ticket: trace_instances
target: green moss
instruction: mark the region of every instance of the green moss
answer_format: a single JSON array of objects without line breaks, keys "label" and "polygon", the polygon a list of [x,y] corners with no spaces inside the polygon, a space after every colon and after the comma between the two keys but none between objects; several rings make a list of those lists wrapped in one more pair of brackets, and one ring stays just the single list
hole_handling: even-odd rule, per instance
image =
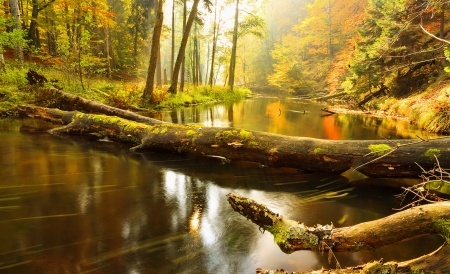
[{"label": "green moss", "polygon": [[275,243],[280,247],[280,249],[284,252],[289,254],[293,252],[289,242],[286,240],[291,239],[297,239],[302,242],[305,248],[317,249],[319,240],[317,236],[311,233],[307,233],[306,228],[303,224],[299,224],[294,221],[282,218],[274,221],[274,225],[266,229],[274,236]]},{"label": "green moss", "polygon": [[234,136],[232,131],[223,131],[222,133],[222,137],[226,140],[232,138]]},{"label": "green moss", "polygon": [[249,140],[254,138],[252,133],[244,130],[245,129],[242,129],[239,134],[240,134],[240,135],[243,141],[244,140]]},{"label": "green moss", "polygon": [[440,155],[440,150],[436,148],[431,148],[427,150],[424,155],[431,159],[434,159],[434,156],[439,157]]},{"label": "green moss", "polygon": [[167,132],[167,127],[163,127],[160,132],[162,134],[168,133]]},{"label": "green moss", "polygon": [[250,141],[249,143],[248,141],[248,145],[251,146],[258,146],[258,143],[254,141]]},{"label": "green moss", "polygon": [[193,130],[189,130],[186,132],[186,136],[189,137],[193,137],[194,136],[196,132]]},{"label": "green moss", "polygon": [[381,156],[386,154],[390,152],[393,148],[390,146],[386,144],[380,144],[374,145],[376,144],[372,144],[368,147],[371,152],[376,154],[377,156]]},{"label": "green moss", "polygon": [[320,154],[324,151],[323,150],[322,148],[315,148],[314,150],[314,154],[317,154],[315,155]]},{"label": "green moss", "polygon": [[450,245],[450,220],[442,219],[437,219],[439,220],[434,220],[434,222],[433,223],[435,228],[441,236],[445,238],[448,244],[449,243]]}]

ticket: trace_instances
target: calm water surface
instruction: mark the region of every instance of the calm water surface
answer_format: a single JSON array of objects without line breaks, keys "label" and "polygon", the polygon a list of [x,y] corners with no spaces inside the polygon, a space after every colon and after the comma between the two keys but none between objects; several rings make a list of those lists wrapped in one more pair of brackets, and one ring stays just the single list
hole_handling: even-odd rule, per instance
[{"label": "calm water surface", "polygon": [[[321,174],[301,174],[291,169],[261,168],[258,164],[246,163],[222,164],[219,159],[190,157],[185,155],[148,153],[135,154],[128,151],[129,146],[112,142],[99,142],[87,137],[61,137],[49,135],[45,131],[54,126],[38,120],[23,120],[1,119],[0,127],[0,273],[254,273],[257,267],[270,269],[283,268],[292,272],[334,267],[334,262],[330,266],[325,255],[309,251],[300,251],[289,255],[281,252],[273,242],[273,237],[268,233],[261,234],[257,227],[232,210],[225,198],[226,193],[237,192],[266,204],[274,211],[310,225],[333,222],[337,226],[345,226],[390,215],[398,204],[392,196],[399,193],[398,187],[387,187],[382,185],[409,184],[411,180],[362,179],[350,182],[346,177]],[[206,126],[228,126],[293,135],[333,139],[380,139],[380,134],[387,138],[404,138],[423,133],[409,127],[407,123],[363,117],[339,115],[321,118],[320,105],[290,100],[266,99],[254,99],[229,105],[212,105],[161,113],[158,117],[169,122],[202,124]],[[374,259],[405,260],[433,251],[443,241],[437,237],[428,237],[371,252],[336,254],[342,266],[354,265]]]}]

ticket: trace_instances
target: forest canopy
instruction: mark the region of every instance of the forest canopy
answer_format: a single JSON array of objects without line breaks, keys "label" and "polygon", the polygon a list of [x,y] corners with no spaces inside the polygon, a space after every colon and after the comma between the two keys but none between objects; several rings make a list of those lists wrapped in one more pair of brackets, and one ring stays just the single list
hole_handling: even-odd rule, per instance
[{"label": "forest canopy", "polygon": [[[1,44],[12,49],[16,44],[24,47],[25,57],[31,60],[36,57],[71,73],[90,76],[97,75],[127,79],[131,77],[143,77],[155,74],[154,85],[159,86],[171,83],[171,92],[178,84],[191,83],[198,85],[258,86],[271,85],[291,92],[308,93],[324,90],[333,93],[344,90],[349,93],[362,94],[386,90],[393,96],[404,96],[415,90],[426,89],[430,84],[446,74],[449,19],[445,16],[449,2],[442,0],[314,0],[297,1],[287,0],[196,1],[180,0],[167,1],[143,0],[96,0],[88,1],[54,0],[33,1],[12,0],[1,5]],[[153,61],[155,69],[147,73],[153,38],[157,40]],[[160,19],[157,15],[158,5],[162,6]],[[162,20],[162,26],[155,28],[157,21]],[[14,11],[14,3],[18,4],[17,15]],[[154,36],[154,31],[160,29],[160,35]]]}]

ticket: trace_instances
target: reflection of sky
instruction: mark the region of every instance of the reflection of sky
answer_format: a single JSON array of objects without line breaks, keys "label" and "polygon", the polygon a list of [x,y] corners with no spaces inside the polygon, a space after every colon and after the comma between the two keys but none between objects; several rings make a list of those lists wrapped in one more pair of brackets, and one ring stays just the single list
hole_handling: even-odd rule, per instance
[{"label": "reflection of sky", "polygon": [[176,172],[170,170],[166,170],[164,174],[164,185],[166,197],[167,201],[171,204],[176,204],[178,210],[176,211],[174,210],[171,217],[172,231],[176,231],[180,223],[183,223],[186,218],[187,214],[187,207],[186,184],[186,175]]}]

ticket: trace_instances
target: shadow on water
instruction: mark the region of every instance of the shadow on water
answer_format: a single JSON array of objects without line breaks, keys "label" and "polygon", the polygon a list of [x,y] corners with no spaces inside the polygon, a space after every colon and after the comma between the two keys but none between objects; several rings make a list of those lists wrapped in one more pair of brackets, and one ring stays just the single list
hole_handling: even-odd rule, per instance
[{"label": "shadow on water", "polygon": [[[258,164],[245,162],[223,164],[220,159],[165,153],[129,153],[129,146],[112,142],[96,142],[90,137],[58,137],[44,133],[51,125],[35,120],[18,120],[2,119],[0,123],[0,237],[0,272],[8,273],[253,273],[257,267],[272,269],[280,268],[301,271],[331,267],[326,257],[311,251],[303,251],[288,255],[279,250],[269,233],[261,234],[257,227],[233,211],[224,197],[228,192],[236,192],[265,204],[274,211],[310,225],[333,222],[337,226],[347,226],[389,215],[399,203],[392,197],[399,192],[398,185],[414,183],[406,180],[360,179],[349,181],[352,176],[321,174],[303,174],[294,169],[262,167]],[[252,127],[285,134],[298,134],[306,129],[297,129],[293,126],[295,113],[285,115],[283,127],[268,121],[277,117],[278,101],[270,101],[265,107],[257,105],[242,107],[238,103],[224,108],[218,107],[209,111],[175,111],[167,114],[171,121],[219,126],[250,127],[248,120],[253,118]],[[336,254],[342,266],[354,265],[374,259],[405,260],[430,252],[443,242],[439,237],[427,237],[369,252]],[[328,129],[316,131],[315,135],[338,136]],[[261,117],[248,113],[253,108],[263,110]],[[311,113],[315,111],[313,107],[295,103]],[[281,103],[282,109],[295,109],[287,103]],[[342,131],[339,138],[350,135]],[[219,111],[224,118],[217,118]]]}]

